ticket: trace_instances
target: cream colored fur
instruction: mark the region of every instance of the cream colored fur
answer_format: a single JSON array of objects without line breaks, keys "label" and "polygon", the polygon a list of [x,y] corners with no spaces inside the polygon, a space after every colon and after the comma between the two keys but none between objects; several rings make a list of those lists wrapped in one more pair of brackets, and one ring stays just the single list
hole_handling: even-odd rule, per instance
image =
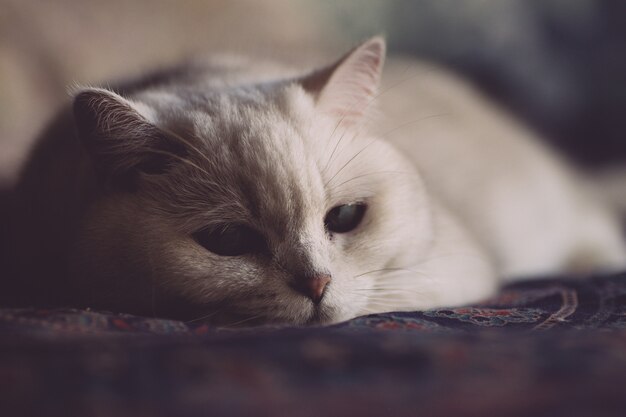
[{"label": "cream colored fur", "polygon": [[[615,216],[610,208],[581,185],[576,174],[525,130],[456,78],[435,67],[410,60],[390,61],[379,89],[385,51],[384,40],[374,37],[328,67],[309,72],[234,58],[212,60],[164,82],[119,93],[91,87],[78,92],[74,108],[79,137],[89,154],[75,163],[86,188],[78,192],[81,210],[62,230],[77,230],[68,238],[68,266],[72,280],[68,289],[77,304],[145,314],[170,314],[175,304],[196,307],[197,316],[228,325],[273,322],[302,324],[335,322],[370,313],[461,305],[476,302],[492,295],[504,279],[581,270],[608,270],[625,267],[626,254]],[[264,251],[241,256],[219,256],[197,244],[192,235],[199,230],[233,223],[244,224],[261,233],[266,246]],[[324,229],[324,217],[335,206],[357,202],[368,205],[362,223],[351,232],[331,235]],[[291,283],[302,274],[332,276],[319,306],[293,289]]]},{"label": "cream colored fur", "polygon": [[481,243],[489,255],[500,276],[506,279],[572,272],[589,272],[593,270],[613,270],[625,267],[625,249],[617,215],[599,193],[595,193],[589,182],[546,147],[529,131],[498,109],[465,83],[440,68],[412,60],[396,60],[387,65],[388,83],[396,83],[397,87],[391,88],[380,96],[380,107],[385,116],[379,130],[385,138],[402,150],[415,162],[432,192],[444,202]]}]

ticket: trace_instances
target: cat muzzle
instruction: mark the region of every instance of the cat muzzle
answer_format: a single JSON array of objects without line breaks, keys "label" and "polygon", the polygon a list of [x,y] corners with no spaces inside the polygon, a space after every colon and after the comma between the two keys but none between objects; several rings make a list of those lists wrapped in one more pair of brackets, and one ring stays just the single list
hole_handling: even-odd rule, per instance
[{"label": "cat muzzle", "polygon": [[331,281],[331,276],[327,274],[318,274],[316,275],[300,277],[297,279],[293,288],[298,292],[312,300],[314,304],[319,304],[323,297],[327,284]]}]

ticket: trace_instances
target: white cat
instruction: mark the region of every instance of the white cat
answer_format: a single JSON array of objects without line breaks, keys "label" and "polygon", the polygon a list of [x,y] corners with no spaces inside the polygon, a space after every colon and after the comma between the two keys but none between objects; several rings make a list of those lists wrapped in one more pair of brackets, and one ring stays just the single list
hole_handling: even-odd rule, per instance
[{"label": "white cat", "polygon": [[491,295],[503,278],[558,273],[574,267],[592,270],[625,267],[626,253],[616,218],[609,209],[577,184],[576,175],[531,136],[454,77],[424,64],[395,62],[389,69],[389,87],[378,92],[386,47],[382,38],[372,38],[333,64],[305,75],[279,66],[230,57],[139,81],[118,92],[90,87],[77,92],[73,108],[78,135],[73,134],[67,118],[42,143],[17,192],[14,207],[38,207],[31,213],[22,212],[12,229],[18,233],[12,257],[23,265],[14,271],[28,270],[29,259],[45,259],[71,281],[55,281],[47,286],[26,285],[32,295],[37,288],[60,289],[65,303],[145,314],[171,315],[180,312],[225,324],[275,322],[300,324],[337,322],[370,313],[459,305],[475,302]]}]

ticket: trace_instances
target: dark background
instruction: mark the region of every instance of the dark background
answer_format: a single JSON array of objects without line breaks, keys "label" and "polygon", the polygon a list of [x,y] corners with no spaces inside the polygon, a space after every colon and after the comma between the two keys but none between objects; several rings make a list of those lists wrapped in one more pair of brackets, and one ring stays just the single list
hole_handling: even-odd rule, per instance
[{"label": "dark background", "polygon": [[618,0],[601,1],[571,0],[488,0],[476,1],[436,0],[396,1],[364,1],[359,14],[352,8],[354,1],[338,2],[330,13],[339,26],[352,36],[365,36],[373,31],[386,33],[392,50],[424,57],[446,64],[469,78],[485,92],[506,106],[548,140],[578,162],[593,167],[626,163],[626,2]]}]

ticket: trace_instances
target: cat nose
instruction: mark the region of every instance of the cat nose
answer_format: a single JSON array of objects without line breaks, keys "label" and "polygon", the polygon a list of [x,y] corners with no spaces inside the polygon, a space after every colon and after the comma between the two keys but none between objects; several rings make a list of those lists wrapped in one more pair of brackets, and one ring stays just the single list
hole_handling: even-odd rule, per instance
[{"label": "cat nose", "polygon": [[327,274],[315,274],[315,275],[299,277],[296,281],[295,289],[299,292],[308,297],[316,304],[320,303],[323,297],[325,288],[331,279],[331,276]]}]

